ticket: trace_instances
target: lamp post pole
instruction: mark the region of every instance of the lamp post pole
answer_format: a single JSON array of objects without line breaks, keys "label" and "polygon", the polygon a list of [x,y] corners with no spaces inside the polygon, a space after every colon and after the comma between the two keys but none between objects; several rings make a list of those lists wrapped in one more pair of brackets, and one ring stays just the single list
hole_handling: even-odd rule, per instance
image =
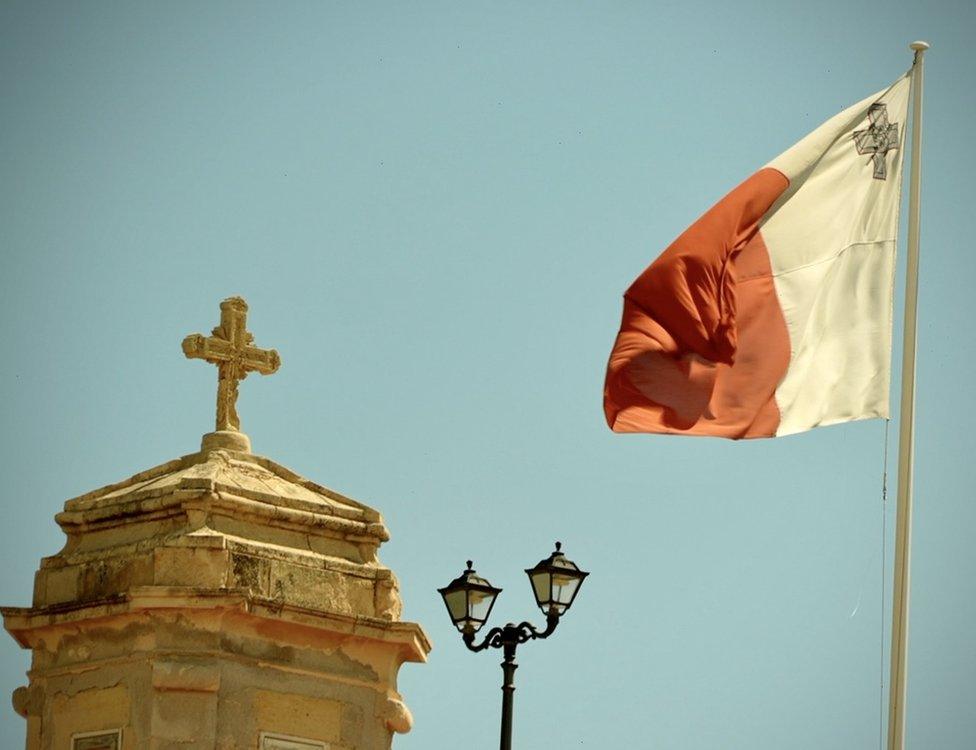
[{"label": "lamp post pole", "polygon": [[506,644],[503,652],[504,658],[501,664],[503,672],[501,729],[500,738],[500,750],[511,750],[512,740],[512,726],[514,691],[515,691],[514,680],[515,671],[518,666],[515,660],[516,644]]},{"label": "lamp post pole", "polygon": [[461,637],[469,650],[476,652],[490,648],[503,648],[503,660],[501,664],[503,672],[500,750],[512,750],[512,726],[514,691],[514,675],[518,665],[515,659],[517,646],[530,640],[547,638],[557,627],[559,620],[559,613],[553,608],[547,616],[547,627],[540,631],[530,623],[523,622],[517,626],[510,622],[503,627],[491,629],[480,644],[474,645],[475,636],[473,631],[465,632]]}]

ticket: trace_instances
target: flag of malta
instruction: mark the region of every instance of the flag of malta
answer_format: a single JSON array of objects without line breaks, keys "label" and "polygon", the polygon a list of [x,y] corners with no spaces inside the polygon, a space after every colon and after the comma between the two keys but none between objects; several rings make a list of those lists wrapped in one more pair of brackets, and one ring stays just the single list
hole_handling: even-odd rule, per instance
[{"label": "flag of malta", "polygon": [[838,114],[736,187],[675,240],[636,280],[625,293],[621,327],[609,359],[604,395],[605,416],[613,431],[717,436],[736,439],[779,436],[846,421],[888,416],[894,266],[910,77],[906,77]]}]

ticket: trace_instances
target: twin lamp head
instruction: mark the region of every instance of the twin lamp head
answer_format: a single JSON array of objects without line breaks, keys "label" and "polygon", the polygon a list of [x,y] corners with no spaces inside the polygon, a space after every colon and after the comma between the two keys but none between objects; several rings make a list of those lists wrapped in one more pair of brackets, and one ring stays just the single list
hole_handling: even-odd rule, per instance
[{"label": "twin lamp head", "polygon": [[[554,553],[525,571],[529,578],[537,604],[548,618],[558,618],[570,608],[587,574],[561,552],[561,543],[556,541]],[[480,629],[488,619],[497,596],[501,591],[475,572],[469,559],[466,571],[445,587],[438,590],[444,600],[453,624],[461,633],[472,635]]]}]

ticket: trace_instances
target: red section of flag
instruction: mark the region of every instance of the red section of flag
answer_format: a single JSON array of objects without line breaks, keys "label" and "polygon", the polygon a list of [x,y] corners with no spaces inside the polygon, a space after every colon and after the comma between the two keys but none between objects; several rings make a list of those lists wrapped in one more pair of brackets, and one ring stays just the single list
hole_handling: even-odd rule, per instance
[{"label": "red section of flag", "polygon": [[737,187],[693,224],[646,269],[625,293],[622,324],[609,360],[603,403],[609,426],[616,432],[678,433],[736,438],[772,436],[780,420],[773,394],[789,363],[790,347],[785,322],[774,290],[768,254],[758,229],[759,221],[790,183],[777,169],[762,169]]}]

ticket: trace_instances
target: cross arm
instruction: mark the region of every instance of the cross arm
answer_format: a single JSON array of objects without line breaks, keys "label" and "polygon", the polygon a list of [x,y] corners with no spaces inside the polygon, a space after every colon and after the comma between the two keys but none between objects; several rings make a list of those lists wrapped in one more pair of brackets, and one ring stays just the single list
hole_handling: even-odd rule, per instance
[{"label": "cross arm", "polygon": [[273,349],[269,350],[261,349],[252,346],[244,347],[242,359],[246,369],[250,371],[255,371],[263,375],[271,374],[277,371],[280,366],[280,357],[277,351]]},{"label": "cross arm", "polygon": [[186,357],[203,359],[209,362],[218,363],[230,361],[235,355],[234,347],[228,342],[215,337],[205,337],[200,334],[192,334],[185,337],[182,343],[182,348]]}]

